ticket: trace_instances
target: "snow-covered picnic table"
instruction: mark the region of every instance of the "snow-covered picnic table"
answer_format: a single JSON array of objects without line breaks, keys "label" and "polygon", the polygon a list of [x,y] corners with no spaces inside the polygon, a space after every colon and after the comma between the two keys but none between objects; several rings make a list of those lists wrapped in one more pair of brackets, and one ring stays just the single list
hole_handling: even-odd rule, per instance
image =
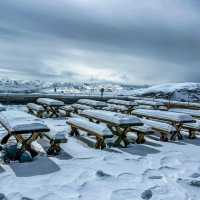
[{"label": "snow-covered picnic table", "polygon": [[106,110],[109,111],[118,112],[127,113],[128,112],[128,108],[127,107],[123,105],[119,105],[107,103],[107,106],[102,108],[102,110]]},{"label": "snow-covered picnic table", "polygon": [[118,113],[113,112],[109,111],[99,110],[85,110],[81,112],[80,115],[85,117],[89,119],[90,121],[100,123],[105,123],[107,126],[117,138],[114,142],[115,147],[116,146],[120,146],[120,144],[121,144],[126,147],[128,145],[127,134],[130,130],[132,125],[133,126],[142,126],[143,124],[140,119],[134,116]]},{"label": "snow-covered picnic table", "polygon": [[106,103],[101,101],[99,101],[88,99],[80,99],[76,102],[79,104],[81,104],[93,107],[94,108],[101,108],[106,106]]},{"label": "snow-covered picnic table", "polygon": [[[30,151],[31,149],[31,143],[36,140],[45,133],[49,131],[49,129],[44,122],[40,119],[32,115],[22,111],[14,111],[10,110],[8,111],[2,111],[0,114],[0,123],[5,130],[6,130],[6,134],[1,141],[1,144],[7,144],[8,140],[12,135],[16,140],[17,142],[21,144],[21,149]],[[30,135],[27,139],[27,134]]]},{"label": "snow-covered picnic table", "polygon": [[177,134],[171,139],[174,139],[177,135],[179,139],[182,139],[182,134],[181,136],[180,129],[181,129],[183,124],[186,123],[190,123],[196,121],[194,120],[193,120],[192,116],[188,115],[189,114],[178,113],[166,111],[154,110],[141,109],[137,109],[132,112],[132,114],[133,114],[140,117],[144,117],[147,118],[160,120],[171,124],[176,128],[177,132]]},{"label": "snow-covered picnic table", "polygon": [[160,102],[153,101],[149,100],[135,100],[135,102],[136,102],[140,105],[144,105],[151,106],[155,109],[157,109],[161,106],[164,106],[164,103]]},{"label": "snow-covered picnic table", "polygon": [[58,117],[59,115],[59,108],[63,106],[64,106],[64,102],[58,100],[47,98],[38,98],[37,101],[37,103],[43,106],[45,110],[45,111],[48,115],[48,117],[54,117],[52,116]]},{"label": "snow-covered picnic table", "polygon": [[200,118],[200,110],[189,109],[177,108],[173,108],[169,109],[170,112],[183,113],[188,114],[195,118]]},{"label": "snow-covered picnic table", "polygon": [[127,113],[130,113],[134,108],[134,107],[138,105],[136,102],[132,101],[123,100],[115,99],[111,99],[107,101],[109,104],[112,104],[124,106],[128,108]]},{"label": "snow-covered picnic table", "polygon": [[74,107],[74,112],[77,113],[79,113],[79,111],[91,109],[94,109],[90,106],[82,104],[75,103],[71,105],[72,107],[73,109]]}]

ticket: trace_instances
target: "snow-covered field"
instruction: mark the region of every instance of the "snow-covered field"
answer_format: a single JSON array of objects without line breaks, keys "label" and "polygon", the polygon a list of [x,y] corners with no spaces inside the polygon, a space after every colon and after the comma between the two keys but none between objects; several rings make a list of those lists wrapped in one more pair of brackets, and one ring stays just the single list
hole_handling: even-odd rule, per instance
[{"label": "snow-covered field", "polygon": [[[200,138],[194,140],[190,140],[186,138],[182,141],[176,142],[160,142],[156,136],[148,138],[146,143],[142,145],[133,144],[128,147],[123,149],[113,148],[103,151],[94,149],[72,137],[68,137],[68,143],[62,145],[63,150],[60,156],[54,157],[41,157],[36,159],[32,162],[23,164],[15,163],[8,165],[0,165],[0,199],[17,200],[25,199],[44,200],[117,200],[140,200],[138,199],[167,200],[175,199],[184,200],[200,200]],[[48,126],[53,127],[58,131],[70,131],[64,120],[48,119],[44,119]],[[19,109],[23,111],[24,107],[16,107],[10,106],[9,109]]]}]

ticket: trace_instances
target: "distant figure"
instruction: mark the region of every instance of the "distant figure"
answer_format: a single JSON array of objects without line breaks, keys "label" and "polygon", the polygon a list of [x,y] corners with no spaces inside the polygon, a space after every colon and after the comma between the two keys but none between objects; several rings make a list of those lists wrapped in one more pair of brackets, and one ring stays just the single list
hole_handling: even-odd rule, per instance
[{"label": "distant figure", "polygon": [[103,97],[104,89],[105,88],[101,88],[100,90],[101,94],[101,97]]},{"label": "distant figure", "polygon": [[55,94],[57,92],[57,88],[55,86],[54,90]]}]

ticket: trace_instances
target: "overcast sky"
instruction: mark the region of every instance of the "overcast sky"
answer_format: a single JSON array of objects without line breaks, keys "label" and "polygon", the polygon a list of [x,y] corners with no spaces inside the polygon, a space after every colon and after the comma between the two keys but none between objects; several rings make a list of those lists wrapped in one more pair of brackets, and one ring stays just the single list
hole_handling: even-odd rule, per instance
[{"label": "overcast sky", "polygon": [[105,80],[137,84],[153,84],[169,82],[200,82],[200,0],[85,0],[0,0],[0,76],[16,79],[34,79],[76,81],[81,81],[90,79]]}]

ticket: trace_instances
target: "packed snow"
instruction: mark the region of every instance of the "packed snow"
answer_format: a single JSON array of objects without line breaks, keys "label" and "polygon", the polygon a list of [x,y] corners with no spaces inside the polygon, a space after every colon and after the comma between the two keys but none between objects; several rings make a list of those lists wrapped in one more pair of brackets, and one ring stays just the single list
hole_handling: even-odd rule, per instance
[{"label": "packed snow", "polygon": [[[97,150],[89,147],[76,138],[67,136],[70,130],[64,119],[44,119],[46,126],[53,127],[58,132],[64,132],[68,138],[68,143],[62,145],[62,151],[61,155],[53,157],[42,156],[35,158],[33,162],[27,163],[12,163],[8,165],[0,164],[0,198],[3,200],[90,200],[132,200],[134,199],[141,200],[145,199],[160,200],[182,199],[199,200],[200,180],[200,136],[195,140],[190,140],[184,137],[184,140],[175,142],[162,142],[156,139],[150,137],[146,137],[146,144],[131,144],[126,148],[120,149],[116,148],[112,148],[107,151]],[[17,107],[9,106],[7,110],[26,110],[26,107],[16,106]]]},{"label": "packed snow", "polygon": [[80,99],[76,102],[79,104],[81,104],[91,106],[98,107],[102,107],[106,106],[106,103],[101,101],[92,100],[88,99]]},{"label": "packed snow", "polygon": [[137,104],[137,103],[133,101],[129,101],[114,99],[110,99],[109,98],[108,103],[119,104],[117,105],[131,106],[136,106]]}]

